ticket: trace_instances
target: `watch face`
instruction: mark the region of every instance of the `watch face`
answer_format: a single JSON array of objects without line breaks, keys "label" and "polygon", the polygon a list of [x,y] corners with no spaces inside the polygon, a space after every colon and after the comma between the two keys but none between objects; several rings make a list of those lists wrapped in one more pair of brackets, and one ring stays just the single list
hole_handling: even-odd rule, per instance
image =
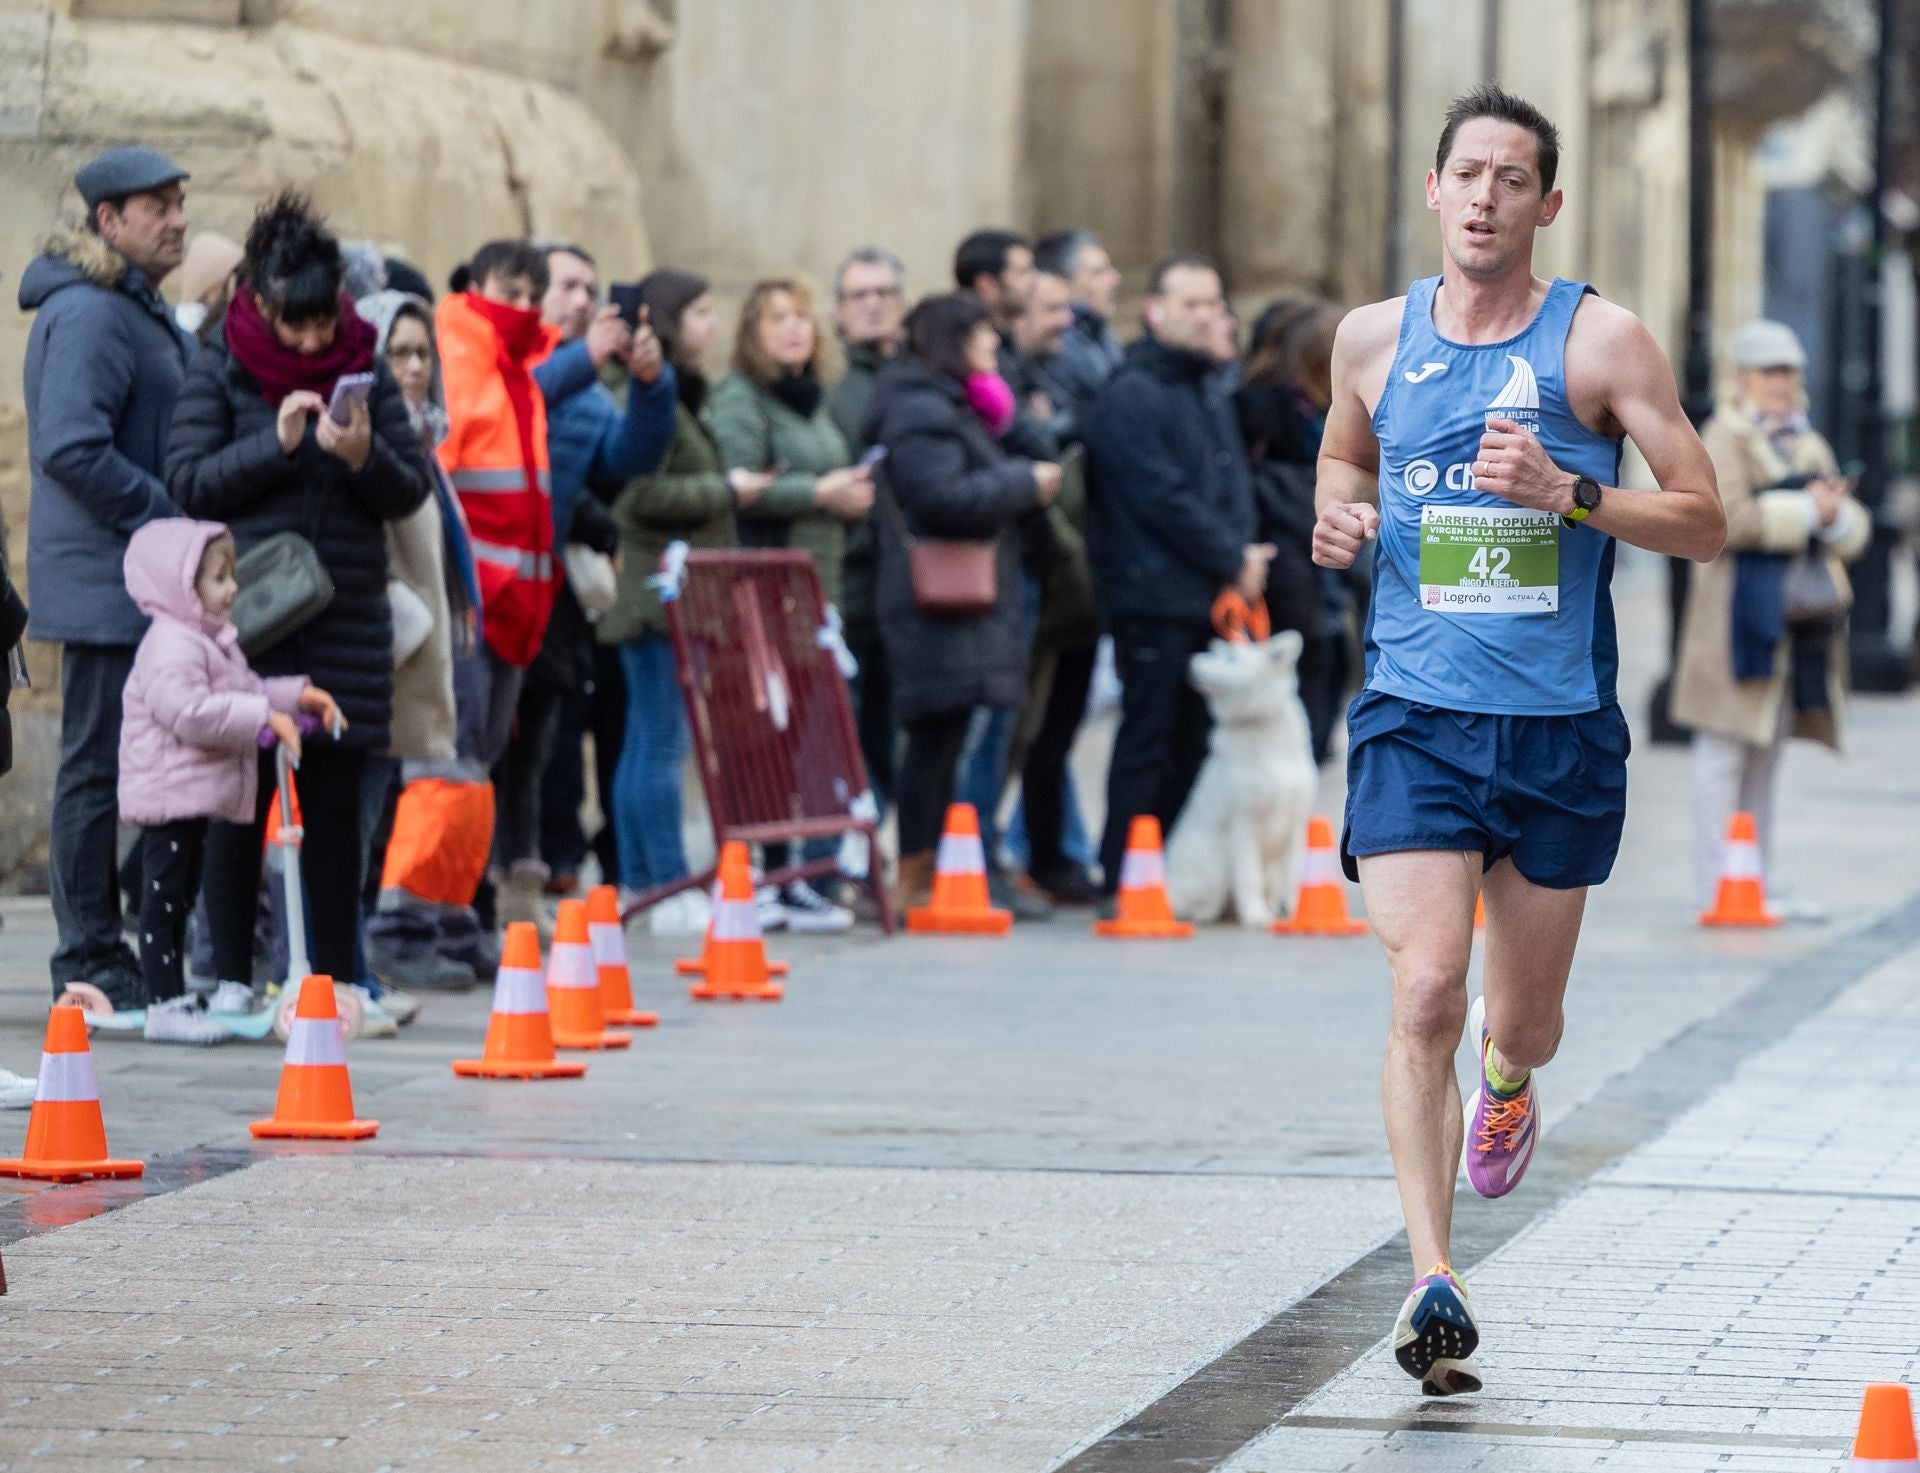
[{"label": "watch face", "polygon": [[1583,511],[1589,512],[1598,505],[1600,498],[1600,489],[1598,483],[1589,477],[1579,477],[1574,488],[1574,498],[1578,507]]}]

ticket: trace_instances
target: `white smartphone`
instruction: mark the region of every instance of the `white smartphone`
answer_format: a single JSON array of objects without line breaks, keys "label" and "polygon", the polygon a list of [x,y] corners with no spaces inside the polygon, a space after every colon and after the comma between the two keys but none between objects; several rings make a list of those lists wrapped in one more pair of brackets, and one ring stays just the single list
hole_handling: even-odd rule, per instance
[{"label": "white smartphone", "polygon": [[336,382],[327,411],[335,423],[344,426],[350,422],[352,406],[366,406],[376,377],[372,372],[344,375]]}]

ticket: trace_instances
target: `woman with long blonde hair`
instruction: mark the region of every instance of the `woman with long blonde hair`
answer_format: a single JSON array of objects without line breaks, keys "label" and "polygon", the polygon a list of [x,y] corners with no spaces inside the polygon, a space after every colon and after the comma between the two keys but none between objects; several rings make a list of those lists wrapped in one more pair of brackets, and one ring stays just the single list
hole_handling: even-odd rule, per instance
[{"label": "woman with long blonde hair", "polygon": [[[739,507],[738,526],[744,547],[795,547],[811,554],[829,603],[839,602],[846,524],[865,515],[874,500],[871,471],[854,466],[847,442],[827,411],[821,370],[824,342],[811,289],[797,276],[781,276],[756,282],[743,303],[735,336],[732,371],[716,388],[711,399],[711,426],[725,472],[773,473],[774,479],[751,505]],[[803,880],[791,880],[762,906],[762,924],[815,932],[843,931],[852,924],[852,912],[829,901]],[[770,872],[787,864],[787,845],[769,844],[763,857]],[[832,852],[830,843],[809,858]]]}]

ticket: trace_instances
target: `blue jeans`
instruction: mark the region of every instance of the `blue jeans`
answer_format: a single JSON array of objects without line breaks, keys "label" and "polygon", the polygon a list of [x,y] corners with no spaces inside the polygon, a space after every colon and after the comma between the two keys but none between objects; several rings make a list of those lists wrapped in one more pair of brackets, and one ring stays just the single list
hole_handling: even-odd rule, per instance
[{"label": "blue jeans", "polygon": [[[961,761],[956,791],[958,798],[973,805],[978,814],[983,843],[990,865],[995,864],[999,838],[997,819],[999,801],[1006,788],[1011,748],[1023,710],[1017,707],[978,707],[969,734],[970,744]],[[1025,647],[1031,651],[1038,625],[1041,589],[1036,578],[1022,574],[1022,622]]]},{"label": "blue jeans", "polygon": [[618,647],[626,685],[626,722],[621,752],[610,797],[622,885],[632,890],[644,889],[684,878],[688,871],[682,840],[681,772],[691,738],[678,685],[673,645],[665,635],[649,633]]}]

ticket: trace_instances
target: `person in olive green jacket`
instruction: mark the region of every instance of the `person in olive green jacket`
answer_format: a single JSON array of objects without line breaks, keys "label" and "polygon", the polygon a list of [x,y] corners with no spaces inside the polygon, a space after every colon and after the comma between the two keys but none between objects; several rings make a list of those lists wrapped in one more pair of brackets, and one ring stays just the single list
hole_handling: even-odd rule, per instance
[{"label": "person in olive green jacket", "polygon": [[811,552],[829,603],[840,602],[845,524],[864,516],[874,501],[871,472],[849,465],[853,458],[846,441],[827,410],[819,372],[821,338],[809,290],[798,279],[780,278],[757,282],[743,305],[733,352],[733,370],[713,392],[712,428],[724,468],[780,472],[765,494],[739,518],[742,544],[751,547],[793,547]]},{"label": "person in olive green jacket", "polygon": [[[756,282],[743,305],[734,344],[734,370],[715,390],[712,402],[712,430],[726,469],[777,474],[764,493],[739,515],[741,542],[747,547],[790,547],[811,553],[828,603],[838,606],[841,598],[846,527],[870,511],[874,493],[870,469],[852,466],[849,445],[827,409],[819,372],[822,338],[810,289],[795,277],[781,277]],[[762,907],[762,924],[818,933],[845,931],[853,922],[852,911],[828,901],[802,879],[781,885],[777,908],[771,901]],[[763,862],[770,873],[788,863],[786,844],[764,845]],[[809,860],[833,851],[832,841],[809,845]]]},{"label": "person in olive green jacket", "polygon": [[[773,482],[770,475],[744,470],[725,471],[706,420],[707,381],[700,366],[720,323],[707,281],[691,273],[662,268],[641,281],[641,298],[676,376],[681,408],[667,454],[655,474],[633,480],[612,507],[621,538],[616,601],[596,626],[596,638],[617,647],[625,679],[627,708],[620,758],[608,802],[617,842],[622,890],[630,894],[682,878],[689,872],[682,843],[681,772],[689,737],[665,611],[652,580],[670,543],[681,540],[698,549],[736,546],[735,512],[752,506]],[[658,934],[697,933],[705,929],[710,902],[702,891],[690,888],[655,906],[649,920]]]}]

